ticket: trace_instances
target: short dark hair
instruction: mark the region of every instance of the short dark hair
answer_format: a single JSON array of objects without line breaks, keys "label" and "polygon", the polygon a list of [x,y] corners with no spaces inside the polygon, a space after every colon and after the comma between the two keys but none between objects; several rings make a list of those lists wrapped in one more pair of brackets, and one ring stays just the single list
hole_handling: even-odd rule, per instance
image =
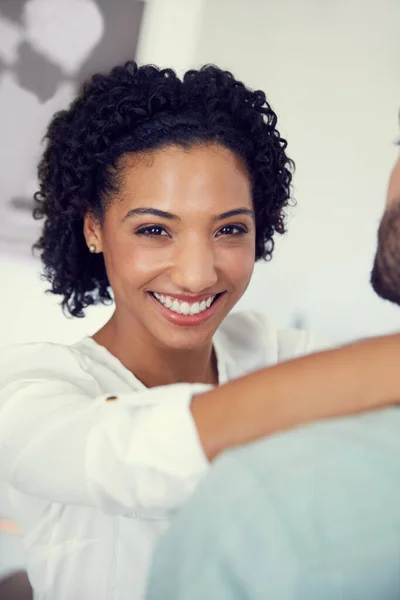
[{"label": "short dark hair", "polygon": [[287,143],[277,129],[277,117],[262,91],[252,91],[230,73],[211,65],[188,71],[181,80],[172,69],[161,69],[149,65],[138,67],[133,61],[114,68],[107,75],[95,74],[84,86],[69,108],[54,115],[45,136],[46,147],[38,167],[39,189],[35,194],[34,218],[44,220],[42,235],[33,248],[39,251],[44,266],[44,275],[51,284],[51,292],[62,296],[63,310],[74,316],[84,316],[84,309],[91,304],[111,302],[110,287],[102,255],[88,253],[83,233],[83,219],[88,210],[101,220],[107,204],[118,188],[118,170],[123,156],[173,145],[188,147],[206,143],[217,143],[231,150],[244,161],[251,179],[254,209],[256,217],[256,259],[270,259],[274,248],[273,234],[285,232],[285,207],[290,203],[293,163],[286,154]]}]

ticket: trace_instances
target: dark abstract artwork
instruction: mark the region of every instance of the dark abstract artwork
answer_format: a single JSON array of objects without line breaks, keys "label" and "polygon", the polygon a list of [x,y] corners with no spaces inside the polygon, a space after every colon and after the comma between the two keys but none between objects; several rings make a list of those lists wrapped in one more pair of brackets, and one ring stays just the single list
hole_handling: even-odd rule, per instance
[{"label": "dark abstract artwork", "polygon": [[36,166],[41,150],[41,142],[48,122],[54,112],[67,106],[81,83],[94,72],[106,70],[118,63],[134,58],[136,51],[145,3],[135,0],[34,0],[0,0],[0,189],[0,252],[26,254],[37,235],[40,226],[32,218],[32,196],[36,188]]}]

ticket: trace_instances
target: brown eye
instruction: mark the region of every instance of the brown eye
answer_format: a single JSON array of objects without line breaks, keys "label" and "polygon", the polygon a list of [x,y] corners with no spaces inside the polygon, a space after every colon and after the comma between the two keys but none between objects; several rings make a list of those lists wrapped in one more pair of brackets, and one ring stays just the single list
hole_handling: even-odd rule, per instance
[{"label": "brown eye", "polygon": [[150,225],[152,226],[147,226],[139,228],[136,232],[136,235],[141,235],[149,237],[158,237],[168,235],[168,234],[164,228],[160,226],[156,225]]},{"label": "brown eye", "polygon": [[242,225],[236,224],[234,225],[228,225],[224,226],[220,229],[218,231],[216,235],[218,237],[222,235],[225,236],[237,236],[246,234],[248,232],[247,228]]}]

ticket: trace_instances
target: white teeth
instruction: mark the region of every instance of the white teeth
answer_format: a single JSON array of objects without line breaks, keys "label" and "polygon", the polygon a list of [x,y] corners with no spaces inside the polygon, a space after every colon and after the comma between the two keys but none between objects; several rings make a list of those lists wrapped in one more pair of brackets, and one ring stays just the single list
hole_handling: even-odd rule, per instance
[{"label": "white teeth", "polygon": [[167,308],[176,313],[186,315],[195,315],[205,311],[210,307],[212,303],[216,296],[212,296],[200,302],[196,302],[192,304],[188,302],[181,302],[174,298],[166,295],[161,295],[154,292],[153,294],[156,299]]},{"label": "white teeth", "polygon": [[200,304],[197,302],[193,304],[192,305],[190,309],[190,313],[191,315],[198,314],[200,311]]},{"label": "white teeth", "polygon": [[189,303],[185,302],[182,302],[180,308],[180,312],[185,315],[188,315],[190,311],[190,307]]}]

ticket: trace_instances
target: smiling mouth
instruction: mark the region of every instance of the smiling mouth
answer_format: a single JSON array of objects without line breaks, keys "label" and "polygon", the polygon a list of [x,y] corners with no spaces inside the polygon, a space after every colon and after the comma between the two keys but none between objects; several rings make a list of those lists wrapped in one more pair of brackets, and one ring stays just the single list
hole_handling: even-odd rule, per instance
[{"label": "smiling mouth", "polygon": [[191,303],[190,302],[178,300],[174,297],[153,292],[148,293],[165,308],[177,314],[185,316],[194,316],[206,312],[225,292],[218,293],[214,295],[211,295],[199,302],[199,301]]}]

